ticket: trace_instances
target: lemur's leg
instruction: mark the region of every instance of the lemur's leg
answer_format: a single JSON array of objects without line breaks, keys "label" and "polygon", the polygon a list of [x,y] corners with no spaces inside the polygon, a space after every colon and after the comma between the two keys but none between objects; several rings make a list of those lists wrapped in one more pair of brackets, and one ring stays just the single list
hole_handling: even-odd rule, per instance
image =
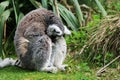
[{"label": "lemur's leg", "polygon": [[[14,40],[15,47],[18,57],[18,58],[24,57],[26,54],[28,50],[28,48],[29,40],[23,37],[19,37],[19,39],[17,35]],[[19,58],[18,60],[16,60],[14,66],[21,67],[22,68],[23,67]]]},{"label": "lemur's leg", "polygon": [[52,51],[52,46],[51,39],[46,35],[42,36],[38,37],[38,38],[34,45],[32,46],[34,46],[33,51],[34,49],[33,56],[33,63],[34,61],[37,69],[37,70],[42,71],[50,72],[55,73],[57,72],[57,68],[53,66],[49,66],[50,62],[51,55]]},{"label": "lemur's leg", "polygon": [[63,62],[65,58],[66,57],[62,54],[64,53],[57,53],[57,55],[55,57],[54,61],[54,65],[59,69],[63,71],[65,70],[65,67],[69,66],[67,64],[63,64]]},{"label": "lemur's leg", "polygon": [[56,73],[58,69],[57,68],[57,67],[52,66],[54,65],[49,66],[50,62],[48,59],[47,63],[45,63],[43,67],[42,66],[41,71],[52,72],[52,73]]},{"label": "lemur's leg", "polygon": [[15,47],[18,57],[21,56],[27,55],[26,54],[27,50],[28,50],[28,46],[29,40],[25,39],[27,38],[21,37],[20,38],[16,38],[14,41],[15,45]]},{"label": "lemur's leg", "polygon": [[49,66],[54,66],[54,62],[55,54],[54,49],[55,51],[55,45],[56,44],[52,43],[52,51],[51,55],[50,62]]},{"label": "lemur's leg", "polygon": [[63,62],[66,56],[66,48],[67,48],[65,39],[63,38],[65,37],[59,37],[55,44],[55,47],[54,45],[52,51],[53,49],[53,53],[51,54],[54,54],[54,63],[53,64],[59,69],[64,71],[66,66],[68,65],[64,64],[66,65],[63,65]]}]

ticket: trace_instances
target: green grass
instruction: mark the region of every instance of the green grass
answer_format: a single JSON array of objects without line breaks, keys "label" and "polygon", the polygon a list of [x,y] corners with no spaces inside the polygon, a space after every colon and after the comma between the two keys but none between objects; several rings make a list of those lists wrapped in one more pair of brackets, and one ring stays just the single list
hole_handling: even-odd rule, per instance
[{"label": "green grass", "polygon": [[100,69],[96,68],[93,68],[95,69],[89,67],[87,63],[80,60],[74,60],[71,58],[67,58],[66,62],[64,63],[68,63],[69,67],[66,69],[67,70],[63,72],[59,71],[55,74],[51,73],[43,72],[34,71],[26,70],[13,66],[10,66],[0,69],[0,80],[120,80],[120,71],[119,71],[116,69],[109,69],[108,67],[107,72],[103,73],[101,77],[97,77],[96,75],[96,71]]},{"label": "green grass", "polygon": [[82,63],[81,61],[81,64],[76,64],[78,63],[79,63],[79,62],[70,58],[69,57],[66,61],[67,64],[68,62],[69,67],[67,67],[66,71],[62,72],[63,71],[58,71],[56,74],[44,72],[32,71],[22,69],[14,66],[10,66],[0,69],[0,80],[98,80],[96,79],[95,78],[95,73],[91,71],[89,67],[88,67],[86,63]]},{"label": "green grass", "polygon": [[110,72],[105,73],[101,76],[103,77],[97,77],[95,76],[95,72],[96,71],[92,70],[94,72],[88,71],[89,72],[84,71],[80,71],[80,72],[76,70],[76,72],[71,73],[73,72],[67,73],[69,72],[65,73],[67,72],[59,72],[55,74],[45,72],[31,71],[21,69],[17,67],[5,67],[7,68],[0,69],[0,80],[120,80],[120,73],[117,71],[113,69],[114,70],[110,70]]},{"label": "green grass", "polygon": [[21,69],[17,67],[5,67],[7,68],[0,69],[0,80],[95,80],[95,79],[91,77],[87,74],[89,76],[85,76],[83,73],[76,71],[76,73],[70,73],[72,72],[68,73],[64,72],[59,72],[55,74],[45,72],[31,71]]}]

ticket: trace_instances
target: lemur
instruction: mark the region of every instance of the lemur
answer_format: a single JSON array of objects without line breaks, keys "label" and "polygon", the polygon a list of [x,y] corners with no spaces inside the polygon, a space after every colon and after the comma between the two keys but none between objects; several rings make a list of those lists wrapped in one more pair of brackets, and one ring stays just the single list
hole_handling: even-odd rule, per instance
[{"label": "lemur", "polygon": [[[19,59],[20,59],[20,64],[22,68],[30,69],[35,70],[41,71],[54,72],[52,73],[57,72],[57,68],[58,69],[64,70],[65,65],[62,65],[62,61],[63,62],[66,55],[66,43],[63,37],[64,34],[70,34],[70,32],[63,24],[59,18],[52,12],[42,8],[43,9],[37,9],[30,12],[21,20],[17,27],[14,39],[15,48]],[[0,63],[0,67],[3,63],[7,65],[9,65],[6,63],[8,60],[9,64],[10,65],[16,65],[16,61],[11,59],[5,59],[6,60],[2,60],[4,61]],[[63,54],[61,57],[57,58],[57,54],[59,55]],[[60,49],[64,47],[65,47],[64,49]],[[4,67],[3,64],[2,67]],[[61,53],[60,51],[61,50]],[[58,60],[59,59],[61,60]]]}]

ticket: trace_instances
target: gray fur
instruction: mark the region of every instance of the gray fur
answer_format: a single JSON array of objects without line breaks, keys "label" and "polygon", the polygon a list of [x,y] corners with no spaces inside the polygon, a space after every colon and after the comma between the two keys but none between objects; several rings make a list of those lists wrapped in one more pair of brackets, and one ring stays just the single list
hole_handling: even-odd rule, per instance
[{"label": "gray fur", "polygon": [[51,66],[52,65],[63,71],[64,71],[66,66],[68,65],[64,64],[63,66],[63,62],[66,56],[66,54],[67,50],[66,52],[67,48],[66,42],[63,36],[59,37],[57,37],[55,42],[52,48],[51,62]]},{"label": "gray fur", "polygon": [[[52,67],[53,68],[48,67],[50,59],[50,58],[52,51],[51,42],[52,42],[50,38],[46,35],[46,31],[49,26],[49,25],[54,24],[55,24],[61,29],[62,33],[61,35],[65,34],[63,33],[64,29],[63,25],[61,21],[58,17],[54,15],[54,13],[45,9],[37,9],[35,10],[34,10],[27,14],[21,21],[18,25],[16,31],[14,39],[15,46],[17,54],[21,62],[21,66],[24,68],[31,69],[35,69],[40,71],[44,70],[42,71],[51,71],[56,72],[53,70],[57,70],[56,69]],[[52,38],[51,35],[50,37]]]},{"label": "gray fur", "polygon": [[[57,68],[63,70],[64,70],[65,65],[62,65],[63,62],[66,55],[66,43],[62,35],[65,34],[70,34],[70,33],[69,29],[68,32],[66,26],[65,28],[61,21],[58,17],[54,15],[54,13],[45,9],[36,9],[27,14],[20,22],[17,27],[14,39],[15,48],[17,53],[18,57],[20,60],[16,61],[16,62],[12,60],[8,59],[8,61],[7,65],[8,65],[10,61],[12,65],[19,65],[20,63],[20,67],[28,69],[36,70],[41,71],[47,71],[55,73],[57,70]],[[53,25],[53,24],[57,25],[54,27],[49,27]],[[54,44],[53,46],[52,48],[52,44]],[[55,28],[58,27],[60,28]],[[58,60],[58,64],[57,62]],[[51,66],[50,64],[51,62]],[[61,57],[58,57],[59,56]]]}]

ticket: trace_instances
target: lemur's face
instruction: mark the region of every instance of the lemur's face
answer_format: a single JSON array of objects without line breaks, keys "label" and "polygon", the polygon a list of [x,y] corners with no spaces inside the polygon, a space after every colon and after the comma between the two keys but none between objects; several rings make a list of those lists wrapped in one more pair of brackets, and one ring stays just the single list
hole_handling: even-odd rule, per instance
[{"label": "lemur's face", "polygon": [[50,36],[55,36],[53,37],[61,36],[65,34],[70,35],[71,33],[69,29],[65,26],[63,26],[64,30],[63,28],[64,31],[61,30],[60,27],[57,26],[57,24],[51,24],[53,25],[49,25],[47,30],[47,34]]},{"label": "lemur's face", "polygon": [[49,11],[48,10],[48,15],[44,15],[45,17],[45,21],[48,26],[47,27],[47,35],[53,37],[61,36],[65,34],[71,34],[71,32],[67,29],[66,25],[65,27],[59,17],[56,16],[53,12]]}]

